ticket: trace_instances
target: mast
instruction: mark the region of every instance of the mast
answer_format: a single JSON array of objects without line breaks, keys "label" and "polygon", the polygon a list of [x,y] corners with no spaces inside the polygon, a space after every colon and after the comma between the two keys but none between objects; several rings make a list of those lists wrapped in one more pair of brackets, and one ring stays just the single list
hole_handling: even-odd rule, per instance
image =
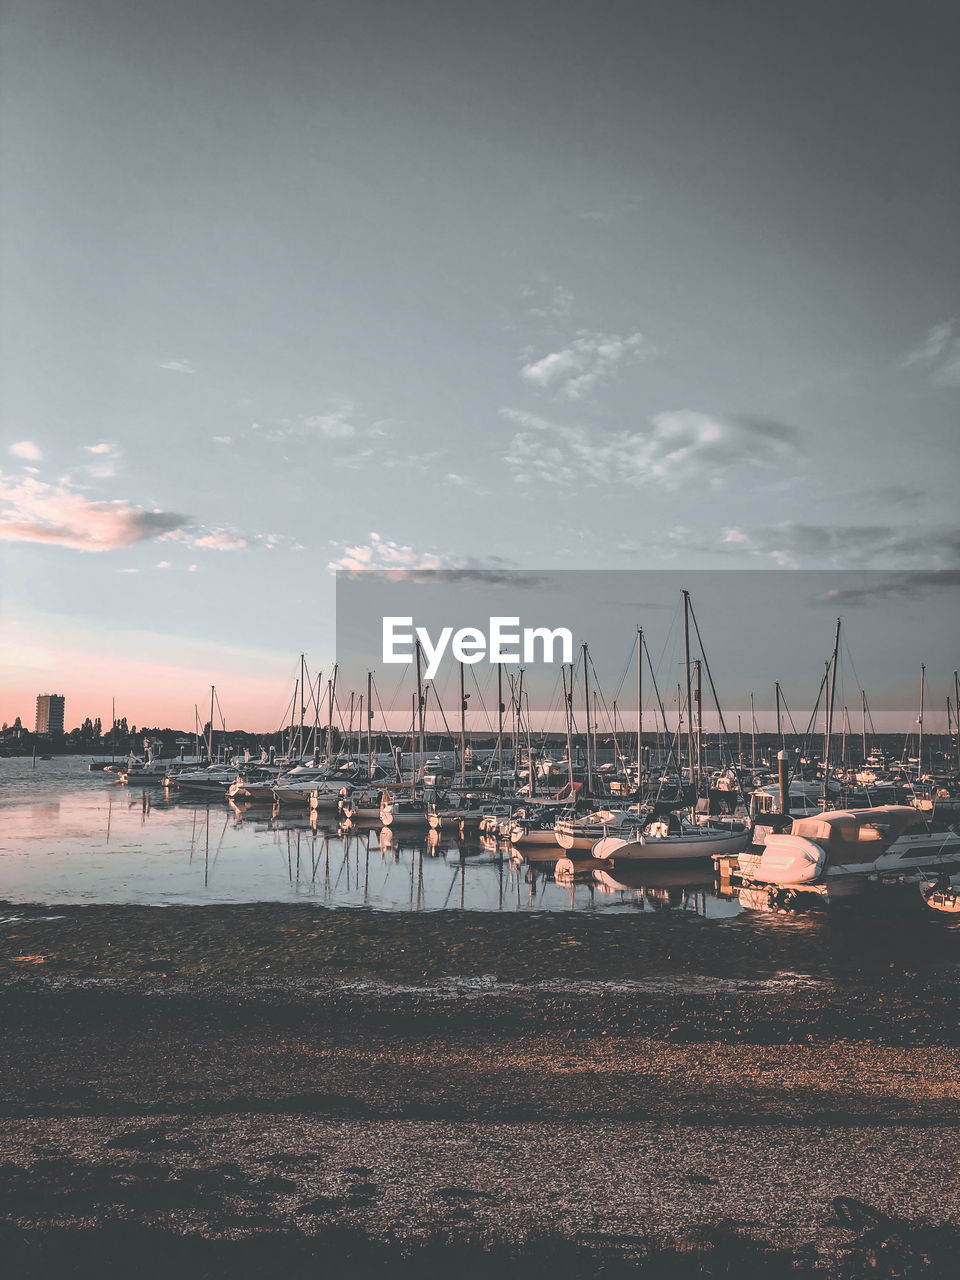
[{"label": "mast", "polygon": [[[830,684],[828,711],[828,720],[825,765],[825,769],[829,764],[835,702],[841,624],[841,620],[838,616],[836,625],[835,642],[832,657],[832,674]],[[824,794],[826,795],[826,786]]]},{"label": "mast", "polygon": [[751,768],[754,773],[756,770],[756,725],[754,699],[754,694],[751,690],[750,695],[751,721]]},{"label": "mast", "polygon": [[956,670],[953,674],[954,682],[954,696],[955,718],[956,727],[957,763],[958,772],[960,772],[960,679]]},{"label": "mast", "polygon": [[111,739],[111,762],[114,762],[115,758],[116,728],[115,703],[115,697],[111,698],[112,716]]},{"label": "mast", "polygon": [[686,686],[687,728],[688,763],[691,784],[694,780],[694,740],[693,731],[692,700],[689,621],[689,593],[686,589],[682,591],[684,610],[684,641]]},{"label": "mast", "polygon": [[464,664],[460,661],[459,666],[460,721],[460,757],[461,789],[465,788],[466,774],[465,756],[466,744],[466,714],[467,704],[464,683]]},{"label": "mast", "polygon": [[917,779],[921,779],[922,773],[923,726],[924,708],[925,678],[925,665],[921,664],[920,689],[919,711],[918,724],[918,752]]},{"label": "mast", "polygon": [[410,793],[412,799],[415,794],[417,767],[417,705],[418,701],[417,694],[412,694],[412,707],[410,741],[411,745],[411,760]]},{"label": "mast", "polygon": [[416,641],[415,651],[416,655],[416,675],[417,689],[416,693],[417,703],[418,744],[421,763],[425,754],[425,733],[424,724],[425,702],[422,679],[421,646],[419,636]]},{"label": "mast", "polygon": [[528,692],[524,693],[526,713],[526,738],[527,750],[529,795],[532,800],[536,794],[536,770],[532,750],[529,696]]},{"label": "mast", "polygon": [[213,761],[213,737],[214,731],[213,726],[215,691],[215,686],[211,685],[210,715],[209,728],[208,757],[208,765],[212,765]]},{"label": "mast", "polygon": [[503,664],[498,662],[497,669],[498,724],[497,741],[498,767],[498,790],[502,791],[503,775],[503,715],[505,708],[503,701],[502,682]]},{"label": "mast", "polygon": [[694,692],[696,715],[696,770],[698,794],[701,789],[704,770],[703,765],[703,743],[702,708],[701,663],[697,658],[694,664],[695,685]]},{"label": "mast", "polygon": [[781,751],[785,749],[782,728],[781,705],[781,691],[779,679],[775,683],[776,712],[777,732],[779,747]]},{"label": "mast", "polygon": [[563,687],[567,749],[569,787],[571,801],[575,797],[572,743],[572,723],[573,669],[573,664],[569,663],[570,686],[568,691],[567,680],[567,665],[561,664],[561,672]]},{"label": "mast", "polygon": [[638,791],[642,791],[643,773],[643,731],[642,708],[642,656],[643,634],[642,628],[638,626],[637,632],[637,772]]},{"label": "mast", "polygon": [[367,744],[368,768],[368,779],[373,777],[374,769],[372,750],[372,722],[373,718],[372,701],[372,671],[368,671],[367,676],[367,730],[366,734]]},{"label": "mast", "polygon": [[593,795],[593,777],[591,755],[591,729],[588,669],[588,648],[585,641],[582,646],[584,673],[584,697],[586,721],[585,729],[586,763],[586,791],[588,796]]},{"label": "mast", "polygon": [[332,677],[327,682],[328,715],[327,732],[327,758],[328,764],[332,764],[333,760],[333,742],[332,738],[333,720],[333,679]]},{"label": "mast", "polygon": [[868,754],[867,749],[867,731],[866,727],[867,719],[867,712],[866,695],[865,690],[861,689],[862,736],[862,749],[863,761],[865,762]]},{"label": "mast", "polygon": [[300,662],[299,707],[300,705],[298,747],[298,764],[302,762],[304,746],[305,693],[305,655],[301,652]]}]

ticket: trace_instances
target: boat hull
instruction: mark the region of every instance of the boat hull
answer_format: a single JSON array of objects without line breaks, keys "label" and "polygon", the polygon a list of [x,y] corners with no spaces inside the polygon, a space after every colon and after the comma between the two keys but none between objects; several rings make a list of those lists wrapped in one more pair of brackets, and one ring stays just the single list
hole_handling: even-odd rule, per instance
[{"label": "boat hull", "polygon": [[613,858],[615,862],[626,861],[643,861],[658,862],[669,861],[688,862],[707,859],[720,855],[732,855],[743,851],[749,845],[750,833],[748,828],[738,831],[709,833],[702,836],[687,833],[667,836],[640,836],[637,840],[627,841],[614,837],[607,837],[595,842],[592,847],[593,856],[600,859]]}]

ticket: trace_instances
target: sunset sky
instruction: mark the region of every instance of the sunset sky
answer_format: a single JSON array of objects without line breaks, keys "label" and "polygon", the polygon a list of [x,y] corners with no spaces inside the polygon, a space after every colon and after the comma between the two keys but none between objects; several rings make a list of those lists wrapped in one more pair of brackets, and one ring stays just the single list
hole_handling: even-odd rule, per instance
[{"label": "sunset sky", "polygon": [[65,692],[68,727],[116,707],[130,722],[190,727],[215,682],[229,724],[267,731],[278,726],[305,650],[315,671],[333,663],[335,570],[374,567],[471,569],[878,569],[888,576],[844,606],[866,659],[892,608],[917,622],[898,629],[898,662],[877,659],[878,702],[900,665],[910,683],[924,660],[941,709],[957,659],[928,627],[956,620],[956,575],[904,585],[901,570],[960,570],[957,506],[960,319],[957,8],[946,0],[852,1],[498,0],[7,0],[0,57],[0,719],[31,724],[36,693]]}]

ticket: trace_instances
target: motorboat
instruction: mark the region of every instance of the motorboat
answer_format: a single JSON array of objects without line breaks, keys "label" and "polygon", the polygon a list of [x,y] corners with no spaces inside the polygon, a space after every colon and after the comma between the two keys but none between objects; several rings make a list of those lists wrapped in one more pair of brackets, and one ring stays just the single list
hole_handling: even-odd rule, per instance
[{"label": "motorboat", "polygon": [[924,813],[910,806],[884,805],[867,809],[826,811],[815,816],[794,820],[789,833],[769,834],[759,856],[740,860],[741,870],[757,883],[803,890],[847,880],[932,870],[960,863],[960,833],[953,827],[934,829]]}]

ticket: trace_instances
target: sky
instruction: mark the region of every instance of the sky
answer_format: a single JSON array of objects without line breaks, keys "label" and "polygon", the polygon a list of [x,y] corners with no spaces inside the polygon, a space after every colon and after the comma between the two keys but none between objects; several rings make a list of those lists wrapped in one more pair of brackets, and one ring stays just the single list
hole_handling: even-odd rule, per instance
[{"label": "sky", "polygon": [[[117,706],[131,723],[188,726],[214,683],[229,723],[266,731],[280,723],[304,650],[316,671],[334,660],[336,569],[787,569],[956,570],[960,565],[956,516],[960,342],[958,13],[951,3],[592,0],[434,0],[5,0],[0,62],[0,720],[31,722],[37,692],[65,692],[68,726]],[[901,656],[908,670],[925,660],[921,633]],[[946,690],[954,662],[929,674]]]}]

